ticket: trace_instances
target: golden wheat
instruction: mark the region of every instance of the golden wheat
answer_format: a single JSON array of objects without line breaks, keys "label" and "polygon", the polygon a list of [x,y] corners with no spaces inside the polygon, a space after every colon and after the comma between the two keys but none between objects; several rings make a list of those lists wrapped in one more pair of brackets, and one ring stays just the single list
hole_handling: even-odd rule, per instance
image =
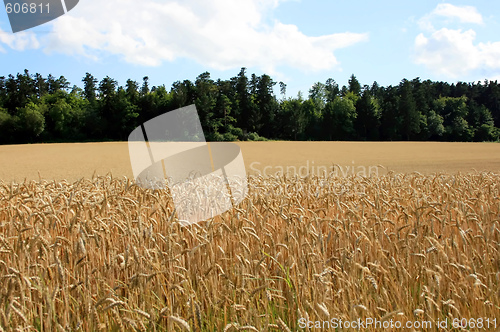
[{"label": "golden wheat", "polygon": [[0,183],[0,325],[3,330],[15,329],[104,331],[121,330],[178,331],[299,331],[299,319],[316,320],[372,318],[405,321],[417,319],[432,321],[459,318],[500,318],[500,175],[491,173],[422,175],[390,173],[379,177],[249,177],[249,194],[240,205],[206,222],[183,228],[175,216],[173,203],[168,191],[142,189],[129,179],[106,176],[74,182],[35,181],[19,183]]}]

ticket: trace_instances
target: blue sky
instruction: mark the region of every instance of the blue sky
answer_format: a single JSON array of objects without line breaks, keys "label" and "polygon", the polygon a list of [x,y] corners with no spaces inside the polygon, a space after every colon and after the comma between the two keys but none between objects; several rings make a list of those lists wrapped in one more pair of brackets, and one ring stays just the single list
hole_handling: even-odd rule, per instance
[{"label": "blue sky", "polygon": [[255,0],[140,0],[82,0],[74,9],[56,20],[25,32],[12,34],[5,9],[0,9],[0,76],[22,72],[26,68],[33,74],[64,76],[73,84],[82,86],[81,80],[88,71],[100,80],[107,75],[124,85],[128,77],[141,82],[143,76],[149,76],[151,85],[165,85],[169,88],[174,81],[188,79],[193,80],[202,72],[209,71],[213,78],[227,79],[236,75],[241,67],[247,67],[249,73],[267,73],[277,81],[284,81],[287,85],[287,96],[296,95],[300,89],[305,96],[313,83],[333,78],[341,85],[347,84],[348,77],[354,73],[362,84],[397,85],[402,78],[419,78],[452,82],[500,79],[500,2],[479,0],[473,1],[385,1]]}]

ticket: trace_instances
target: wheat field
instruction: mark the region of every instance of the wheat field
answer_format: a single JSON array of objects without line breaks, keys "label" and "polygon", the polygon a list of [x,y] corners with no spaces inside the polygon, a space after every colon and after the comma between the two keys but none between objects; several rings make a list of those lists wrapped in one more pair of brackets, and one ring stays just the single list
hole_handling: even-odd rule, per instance
[{"label": "wheat field", "polygon": [[[339,165],[345,172],[348,167],[362,167],[381,166],[379,174],[384,174],[390,171],[401,173],[410,173],[416,171],[428,175],[442,172],[454,174],[458,172],[466,173],[473,170],[500,173],[500,144],[494,143],[430,142],[294,142],[270,141],[268,142],[235,142],[240,146],[247,171],[251,174],[262,174],[266,166],[271,166],[270,175],[279,170],[275,166],[300,168],[309,165],[312,174],[312,167]],[[0,145],[0,179],[6,182],[43,179],[61,181],[61,180],[76,181],[82,178],[90,178],[94,175],[104,175],[109,173],[117,177],[125,176],[129,178],[133,178],[127,142],[106,142],[102,143],[72,143],[50,144]]]},{"label": "wheat field", "polygon": [[[299,321],[350,321],[371,318],[386,322],[428,321],[434,324],[443,319],[493,319],[500,316],[500,175],[492,172],[442,173],[429,174],[389,172],[379,176],[249,177],[249,194],[240,205],[208,221],[186,227],[179,225],[168,191],[142,189],[127,177],[99,176],[72,181],[27,180],[23,182],[0,182],[0,330],[81,331],[319,331],[327,328],[302,328]],[[420,330],[438,330],[434,327]]]}]

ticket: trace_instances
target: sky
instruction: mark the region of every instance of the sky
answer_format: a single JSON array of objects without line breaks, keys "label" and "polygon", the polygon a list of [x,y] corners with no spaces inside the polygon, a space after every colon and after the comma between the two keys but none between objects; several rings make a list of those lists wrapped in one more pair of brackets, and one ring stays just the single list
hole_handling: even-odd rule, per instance
[{"label": "sky", "polygon": [[378,1],[290,0],[154,0],[80,0],[79,4],[65,15],[38,27],[18,33],[12,33],[6,10],[0,7],[0,76],[22,72],[27,68],[31,74],[64,76],[74,85],[83,86],[82,79],[88,71],[99,80],[106,76],[116,79],[121,86],[130,78],[141,83],[144,76],[148,76],[150,85],[165,85],[168,89],[175,81],[188,79],[194,81],[199,74],[208,71],[213,79],[228,79],[237,75],[242,67],[247,67],[247,73],[268,74],[277,82],[282,81],[287,84],[287,97],[294,96],[300,91],[306,96],[312,84],[332,78],[342,87],[353,73],[362,84],[397,85],[403,78],[453,82],[461,81],[468,82],[500,79],[500,2],[488,0],[462,1],[402,1],[382,0]]}]

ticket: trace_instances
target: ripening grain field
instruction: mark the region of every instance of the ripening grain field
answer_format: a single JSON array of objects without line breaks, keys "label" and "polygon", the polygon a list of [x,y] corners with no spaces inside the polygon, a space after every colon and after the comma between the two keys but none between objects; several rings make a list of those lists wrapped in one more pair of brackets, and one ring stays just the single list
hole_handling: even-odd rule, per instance
[{"label": "ripening grain field", "polygon": [[[385,322],[429,321],[432,327],[415,330],[435,331],[437,321],[448,319],[448,331],[454,319],[480,319],[485,330],[499,330],[500,309],[500,173],[491,171],[439,172],[425,174],[414,172],[397,173],[389,170],[383,174],[368,176],[335,174],[303,177],[250,175],[248,197],[237,207],[205,222],[186,227],[180,226],[168,191],[141,189],[128,177],[94,176],[72,181],[52,180],[0,181],[0,330],[87,331],[145,330],[150,331],[307,331],[300,322],[374,320]],[[329,330],[324,325],[312,331]],[[361,330],[375,330],[373,326]]]}]

